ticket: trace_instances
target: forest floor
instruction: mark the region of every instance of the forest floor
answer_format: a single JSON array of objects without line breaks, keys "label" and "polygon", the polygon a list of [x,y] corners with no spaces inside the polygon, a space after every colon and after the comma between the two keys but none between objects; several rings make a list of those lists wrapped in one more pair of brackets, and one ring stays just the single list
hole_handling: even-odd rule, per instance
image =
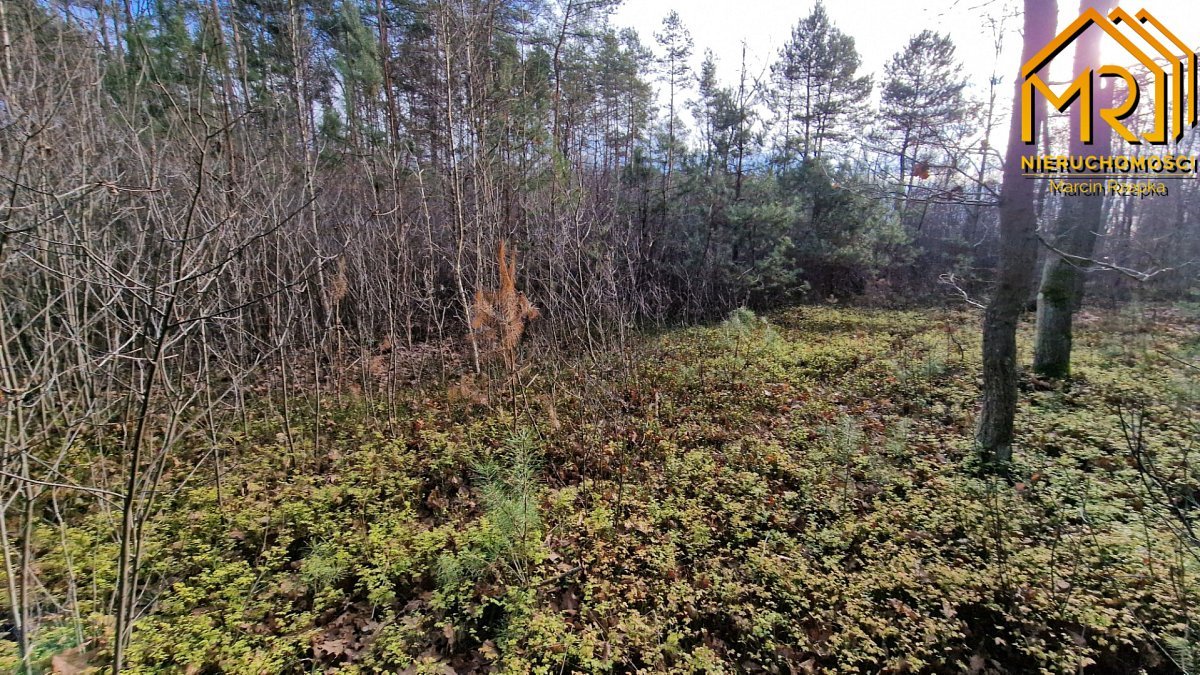
[{"label": "forest floor", "polygon": [[[148,611],[137,624],[130,656],[136,672],[218,673],[745,672],[1131,673],[1176,672],[1192,658],[1200,570],[1194,552],[1176,535],[1180,490],[1200,490],[1185,454],[1196,450],[1199,391],[1194,363],[1200,353],[1200,314],[1167,308],[1084,312],[1079,321],[1074,379],[1066,386],[1025,378],[1014,478],[989,478],[978,472],[970,445],[979,378],[978,317],[967,313],[804,307],[758,316],[740,310],[724,323],[645,336],[623,354],[524,369],[515,409],[505,386],[414,387],[392,416],[386,404],[329,400],[320,422],[293,420],[290,443],[275,414],[236,427],[224,444],[219,485],[211,463],[175,458],[142,554]],[[80,505],[59,529],[48,516],[39,531],[39,580],[71,591],[92,616],[67,617],[39,632],[37,662],[68,672],[102,660],[112,631],[99,600],[111,592],[116,554],[111,513]],[[1138,423],[1148,457],[1174,485],[1146,480],[1126,435]],[[1029,326],[1022,327],[1022,358],[1028,363]]]}]

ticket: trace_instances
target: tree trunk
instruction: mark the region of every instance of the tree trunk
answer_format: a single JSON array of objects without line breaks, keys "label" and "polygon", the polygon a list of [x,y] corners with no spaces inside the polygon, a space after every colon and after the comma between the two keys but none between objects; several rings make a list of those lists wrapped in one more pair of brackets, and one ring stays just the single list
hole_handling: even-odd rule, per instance
[{"label": "tree trunk", "polygon": [[[1063,201],[1054,237],[1054,248],[1077,258],[1071,260],[1052,250],[1048,255],[1043,270],[1037,305],[1037,332],[1034,365],[1035,372],[1045,377],[1066,378],[1070,373],[1073,315],[1082,302],[1086,278],[1079,262],[1092,256],[1098,234],[1103,227],[1103,196],[1067,196]],[[1089,114],[1095,134],[1094,146],[1085,146],[1081,139],[1082,105],[1075,105],[1070,114],[1070,154],[1076,156],[1092,155],[1103,156],[1111,153],[1112,129],[1106,124],[1100,124],[1095,110],[1112,107],[1113,89],[1111,82],[1102,87]],[[1100,30],[1087,30],[1077,39],[1073,73],[1099,67]],[[1091,6],[1106,15],[1115,4],[1115,0],[1082,0],[1081,11]]]},{"label": "tree trunk", "polygon": [[[976,433],[976,443],[985,463],[993,467],[1006,465],[1011,458],[1014,420],[1017,398],[1016,328],[1027,297],[1032,288],[1037,249],[1034,201],[1034,183],[1021,175],[1021,157],[1035,151],[1033,147],[1024,145],[1021,139],[1021,82],[1019,77],[1014,86],[1013,107],[1000,201],[1000,255],[997,286],[986,311],[983,330],[983,378],[982,405]],[[1041,47],[1054,37],[1058,5],[1055,0],[1025,0],[1024,39],[1021,64],[1031,59]]]}]

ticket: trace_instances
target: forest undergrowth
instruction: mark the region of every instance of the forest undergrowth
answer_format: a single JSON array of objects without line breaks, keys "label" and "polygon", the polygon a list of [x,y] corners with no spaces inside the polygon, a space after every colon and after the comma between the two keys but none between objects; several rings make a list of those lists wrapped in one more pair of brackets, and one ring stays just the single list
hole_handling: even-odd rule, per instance
[{"label": "forest undergrowth", "polygon": [[[232,419],[219,451],[171,456],[141,554],[145,587],[129,655],[131,672],[219,673],[728,672],[1134,673],[1192,671],[1196,666],[1197,551],[1184,532],[1199,488],[1196,458],[1200,313],[1165,307],[1082,313],[1072,380],[1064,385],[1024,379],[1016,464],[1008,480],[976,471],[971,444],[979,375],[978,317],[962,312],[802,307],[759,316],[742,309],[720,324],[641,337],[623,354],[524,365],[512,382],[499,365],[488,378],[416,385],[390,405],[359,391],[326,406],[320,419],[292,419],[286,431],[270,401],[253,402],[245,417]],[[107,599],[116,579],[113,506],[60,489],[36,528],[37,578],[53,597],[71,597],[82,610],[53,617],[34,637],[36,667],[75,674],[104,663],[113,633]],[[80,473],[105,469],[82,446],[72,460]],[[0,662],[16,663],[15,643],[4,641]],[[1031,327],[1024,326],[1021,351],[1027,363]]]}]

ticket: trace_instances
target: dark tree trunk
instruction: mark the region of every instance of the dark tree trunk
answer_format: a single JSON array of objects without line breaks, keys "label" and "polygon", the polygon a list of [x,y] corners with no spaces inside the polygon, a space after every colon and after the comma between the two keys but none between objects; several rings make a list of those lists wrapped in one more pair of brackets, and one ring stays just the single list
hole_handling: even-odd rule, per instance
[{"label": "dark tree trunk", "polygon": [[[1053,238],[1054,248],[1071,257],[1050,250],[1045,263],[1038,296],[1037,329],[1034,368],[1039,375],[1052,378],[1069,377],[1072,342],[1073,315],[1082,302],[1086,277],[1080,263],[1092,256],[1098,234],[1103,226],[1103,196],[1067,196],[1063,202]],[[1081,139],[1083,104],[1072,107],[1070,119],[1070,154],[1077,156],[1092,155],[1103,156],[1111,153],[1112,129],[1106,124],[1101,124],[1095,110],[1112,107],[1113,89],[1110,83],[1099,91],[1090,113],[1095,139],[1094,145],[1086,146]],[[1085,31],[1076,42],[1073,73],[1099,67],[1101,31],[1094,29]],[[1108,14],[1116,0],[1082,0],[1081,11],[1092,6],[1103,14]]]},{"label": "dark tree trunk", "polygon": [[[1021,175],[1021,156],[1035,152],[1035,146],[1026,146],[1021,139],[1021,82],[1018,77],[1014,87],[1013,109],[1004,169],[1004,180],[1000,198],[1000,256],[996,288],[986,311],[983,332],[983,378],[982,405],[976,435],[978,448],[988,466],[1004,466],[1011,458],[1014,420],[1017,398],[1016,327],[1032,287],[1037,251],[1034,183]],[[1058,5],[1055,0],[1025,0],[1024,39],[1021,62],[1025,63],[1054,37]]]}]

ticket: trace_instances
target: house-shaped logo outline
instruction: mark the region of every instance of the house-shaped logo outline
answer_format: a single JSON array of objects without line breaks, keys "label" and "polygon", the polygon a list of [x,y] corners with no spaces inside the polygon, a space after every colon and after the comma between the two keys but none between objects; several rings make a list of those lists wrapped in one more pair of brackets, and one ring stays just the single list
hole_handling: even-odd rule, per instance
[{"label": "house-shaped logo outline", "polygon": [[[1185,69],[1187,80],[1187,125],[1193,128],[1198,124],[1197,96],[1198,80],[1200,73],[1197,69],[1198,56],[1195,50],[1190,47],[1167,28],[1156,18],[1143,8],[1136,14],[1136,18],[1142,23],[1148,23],[1171,42],[1174,46],[1180,50],[1183,56],[1171,56],[1172,61],[1179,59],[1186,59]],[[1183,80],[1181,75],[1177,80],[1177,110],[1181,113],[1183,109],[1180,103],[1183,92]],[[1177,126],[1177,133],[1176,140],[1182,137],[1184,130],[1184,124],[1181,120]]]},{"label": "house-shaped logo outline", "polygon": [[[1144,137],[1147,142],[1158,145],[1167,143],[1169,126],[1174,126],[1174,139],[1179,140],[1183,136],[1184,58],[1188,61],[1187,71],[1188,87],[1187,119],[1191,126],[1196,126],[1196,54],[1144,9],[1138,12],[1136,21],[1124,10],[1116,8],[1106,17],[1090,6],[1072,23],[1022,66],[1022,136],[1026,144],[1034,143],[1033,135],[1034,119],[1033,97],[1036,89],[1047,95],[1051,91],[1038,75],[1039,71],[1063,51],[1088,28],[1096,26],[1116,41],[1154,76],[1156,97],[1155,130]],[[1126,69],[1118,66],[1103,66],[1097,71],[1101,77],[1122,77],[1130,87],[1130,97],[1120,109],[1100,110],[1100,116],[1129,143],[1138,145],[1141,141],[1120,122],[1137,108],[1139,93],[1136,82]],[[1125,24],[1170,62],[1176,95],[1175,124],[1171,125],[1167,118],[1168,99],[1166,71],[1118,28],[1119,24]],[[1065,111],[1083,95],[1085,108],[1092,108],[1092,70],[1084,74],[1075,74],[1081,80],[1085,74],[1088,79],[1081,88],[1078,78],[1068,91],[1075,94],[1055,101],[1056,110]],[[1175,55],[1137,22],[1153,26],[1175,46],[1185,51],[1183,56]],[[1091,143],[1091,114],[1085,114],[1082,121],[1084,142]]]}]

